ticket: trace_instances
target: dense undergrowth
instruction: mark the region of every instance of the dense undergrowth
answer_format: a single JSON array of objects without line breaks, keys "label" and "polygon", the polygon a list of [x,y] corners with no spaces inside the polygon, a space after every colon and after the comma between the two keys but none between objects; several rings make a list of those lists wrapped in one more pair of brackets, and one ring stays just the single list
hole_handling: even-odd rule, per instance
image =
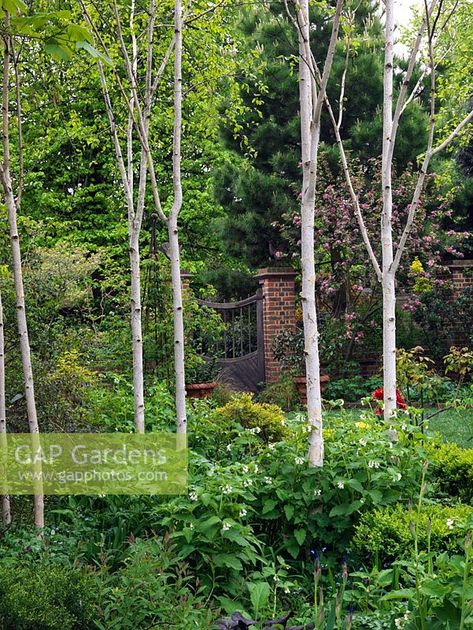
[{"label": "dense undergrowth", "polygon": [[[390,428],[369,409],[355,417],[341,409],[330,413],[325,430],[326,464],[322,469],[306,467],[307,430],[304,413],[282,414],[276,406],[256,403],[246,394],[218,408],[214,402],[197,401],[190,410],[190,484],[188,497],[67,497],[50,499],[47,511],[49,522],[42,540],[33,530],[17,525],[2,534],[0,552],[0,626],[6,629],[143,628],[212,628],[216,620],[236,612],[258,624],[291,612],[291,623],[320,628],[473,628],[473,587],[471,537],[473,514],[470,486],[473,474],[472,451],[441,442],[413,425],[408,414],[402,413]],[[157,385],[151,393],[148,418],[150,431],[172,427],[172,400],[165,388]],[[131,418],[109,390],[99,421],[109,431],[129,431]],[[16,514],[28,509],[26,503],[16,499]]]}]

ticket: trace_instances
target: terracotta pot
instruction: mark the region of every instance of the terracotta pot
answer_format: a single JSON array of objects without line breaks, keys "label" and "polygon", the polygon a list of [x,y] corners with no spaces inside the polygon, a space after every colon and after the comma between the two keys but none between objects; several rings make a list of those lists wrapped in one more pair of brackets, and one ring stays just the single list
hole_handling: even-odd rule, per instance
[{"label": "terracotta pot", "polygon": [[190,384],[186,384],[186,392],[188,398],[200,399],[209,398],[211,397],[216,386],[216,382],[209,382],[211,383]]},{"label": "terracotta pot", "polygon": [[[307,405],[307,391],[306,389],[307,381],[305,376],[298,376],[293,378],[293,381],[297,389],[299,395],[300,401],[302,405]],[[327,385],[331,378],[327,375],[321,375],[320,379],[321,391],[322,395],[326,389]]]}]

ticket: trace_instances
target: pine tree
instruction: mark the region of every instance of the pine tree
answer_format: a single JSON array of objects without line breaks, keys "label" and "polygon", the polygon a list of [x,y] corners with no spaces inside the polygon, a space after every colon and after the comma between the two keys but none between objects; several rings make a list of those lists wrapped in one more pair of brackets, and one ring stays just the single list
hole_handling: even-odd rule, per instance
[{"label": "pine tree", "polygon": [[[233,130],[223,129],[223,136],[230,153],[215,176],[216,197],[228,213],[220,223],[222,237],[230,253],[242,258],[251,266],[260,266],[278,258],[278,253],[286,247],[277,226],[272,225],[289,209],[297,210],[300,185],[300,171],[299,106],[297,98],[297,75],[295,61],[297,46],[294,30],[288,21],[283,2],[275,2],[266,10],[244,12],[240,25],[247,47],[262,51],[261,75],[266,84],[265,94],[255,94],[251,89],[245,98],[249,107],[241,117],[242,136],[235,137]],[[379,105],[382,101],[383,37],[381,24],[370,2],[363,2],[352,19],[351,34],[349,66],[346,76],[345,94],[356,94],[356,98],[345,101],[342,132],[347,148],[362,158],[377,157],[381,154],[380,135],[382,115]],[[420,153],[425,143],[426,117],[421,105],[414,101],[410,106],[401,124],[403,141],[396,149],[396,165],[399,172]],[[310,22],[316,26],[311,44],[315,56],[320,62],[327,48],[332,23],[319,9],[313,8]],[[339,43],[327,92],[332,103],[337,101],[345,65],[346,43],[342,39]],[[325,111],[322,117],[321,154],[328,153],[335,142],[330,121]]]}]

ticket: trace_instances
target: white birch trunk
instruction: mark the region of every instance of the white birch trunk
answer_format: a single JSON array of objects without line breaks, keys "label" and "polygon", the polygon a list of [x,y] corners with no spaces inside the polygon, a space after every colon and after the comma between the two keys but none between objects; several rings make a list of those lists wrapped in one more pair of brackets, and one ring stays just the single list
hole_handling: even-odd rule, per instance
[{"label": "white birch trunk", "polygon": [[303,178],[301,201],[301,233],[302,303],[304,338],[304,348],[306,369],[308,422],[310,431],[308,459],[311,466],[322,466],[324,458],[324,445],[322,429],[322,407],[320,383],[320,368],[318,344],[319,337],[315,293],[314,221],[315,207],[315,191],[317,164],[317,154],[320,131],[312,129],[314,124],[318,125],[319,121],[313,121],[313,87],[307,52],[307,44],[309,40],[309,13],[308,0],[301,0],[299,14],[299,50],[300,54],[299,71],[300,114],[301,120],[301,143]]},{"label": "white birch trunk", "polygon": [[[315,290],[315,265],[314,240],[315,201],[318,151],[320,140],[321,111],[332,66],[339,29],[343,0],[337,0],[330,41],[326,57],[322,76],[320,76],[310,45],[310,31],[309,0],[302,0],[296,4],[296,17],[292,17],[287,0],[286,9],[298,33],[299,49],[299,89],[301,128],[301,153],[303,176],[301,198],[301,251],[302,289],[301,293],[303,317],[305,362],[306,366],[308,423],[309,427],[309,442],[308,461],[311,466],[323,467],[324,453],[322,406],[320,379],[319,337]],[[321,77],[317,87],[316,77]]]},{"label": "white birch trunk", "polygon": [[185,347],[182,294],[181,274],[178,229],[178,218],[182,205],[183,194],[182,190],[181,171],[182,99],[182,60],[183,38],[183,25],[182,4],[181,0],[176,0],[175,7],[174,93],[174,119],[173,142],[173,187],[174,197],[173,204],[168,221],[168,230],[170,249],[173,299],[174,337],[174,346],[177,432],[184,435],[187,431],[185,376],[185,360],[184,351]]},{"label": "white birch trunk", "polygon": [[130,236],[130,257],[131,279],[131,322],[132,342],[133,364],[133,379],[135,426],[137,433],[145,433],[145,427],[144,382],[143,355],[142,319],[141,296],[140,267],[139,230],[134,230]]},{"label": "white birch trunk", "polygon": [[[9,89],[10,41],[7,35],[4,40],[4,55],[2,121],[3,149],[2,180],[5,203],[7,207],[12,257],[12,261],[16,300],[17,321],[22,363],[29,430],[32,435],[39,435],[39,429],[36,408],[33,373],[26,315],[20,244],[17,223],[17,210],[13,192],[10,167],[9,118]],[[36,526],[44,528],[44,496],[40,494],[34,494],[34,521]],[[8,13],[4,23],[7,32],[9,27],[9,18]]]},{"label": "white birch trunk", "polygon": [[392,217],[393,201],[392,192],[393,94],[394,59],[394,0],[385,0],[386,17],[385,35],[383,118],[382,171],[382,191],[383,207],[381,221],[383,312],[383,374],[384,396],[384,417],[387,421],[396,413],[396,354],[395,277],[392,271],[392,266],[394,258],[392,234]]},{"label": "white birch trunk", "polygon": [[184,434],[187,432],[186,400],[185,379],[184,338],[184,330],[181,273],[178,232],[177,222],[169,220],[168,225],[169,251],[171,262],[172,285],[173,301],[174,337],[174,363],[175,379],[176,427],[177,433]]},{"label": "white birch trunk", "polygon": [[[6,405],[5,382],[5,355],[4,328],[3,309],[1,293],[0,294],[0,445],[2,445],[6,437]],[[11,524],[11,509],[9,496],[5,495],[2,498],[2,522],[5,527]]]}]

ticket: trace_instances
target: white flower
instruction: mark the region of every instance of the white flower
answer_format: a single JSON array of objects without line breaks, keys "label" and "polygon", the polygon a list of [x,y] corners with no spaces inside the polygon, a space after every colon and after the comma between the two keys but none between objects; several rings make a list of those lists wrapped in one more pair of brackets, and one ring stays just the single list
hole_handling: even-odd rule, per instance
[{"label": "white flower", "polygon": [[268,446],[268,448],[271,452],[272,451],[275,449],[275,445],[274,443],[270,443]]},{"label": "white flower", "polygon": [[376,469],[380,467],[380,463],[374,460],[370,460],[368,463],[368,467],[371,468],[376,468]]},{"label": "white flower", "polygon": [[451,519],[447,519],[446,524],[449,529],[453,529],[454,527],[454,520],[450,518]]},{"label": "white flower", "polygon": [[231,494],[233,490],[232,486],[228,485],[223,486],[222,489],[222,493],[226,495]]},{"label": "white flower", "polygon": [[404,621],[403,618],[396,618],[394,622],[397,629],[402,629],[404,625]]},{"label": "white flower", "polygon": [[399,481],[401,480],[402,476],[402,474],[398,472],[399,473],[396,473],[394,477],[394,481],[398,482]]},{"label": "white flower", "polygon": [[227,451],[231,451],[232,449],[232,444],[228,444],[226,447],[226,449]]},{"label": "white flower", "polygon": [[241,518],[247,515],[247,510],[244,508],[242,508],[239,513],[240,518]]},{"label": "white flower", "polygon": [[254,464],[254,472],[257,473],[258,473],[259,469],[258,465],[256,464]]},{"label": "white flower", "polygon": [[222,527],[222,531],[224,532],[229,530],[231,528],[231,524],[227,522],[224,522]]},{"label": "white flower", "polygon": [[274,575],[273,578],[274,582],[279,582],[280,580],[279,576],[278,575]]},{"label": "white flower", "polygon": [[288,586],[286,585],[283,590],[284,590],[284,593],[289,594],[290,592],[290,590]]},{"label": "white flower", "polygon": [[294,460],[296,465],[303,465],[304,463],[304,459],[301,457],[298,456],[294,458],[296,459]]},{"label": "white flower", "polygon": [[198,499],[197,493],[195,492],[191,492],[189,495],[189,499],[192,501],[197,501]]},{"label": "white flower", "polygon": [[364,447],[367,443],[365,439],[361,438],[359,441],[359,444]]},{"label": "white flower", "polygon": [[194,528],[194,524],[192,523],[189,524],[189,529],[193,530]]},{"label": "white flower", "polygon": [[338,482],[337,483],[337,487],[340,489],[344,489],[345,487],[344,482],[340,481]]},{"label": "white flower", "polygon": [[264,478],[264,482],[268,485],[272,485],[272,481],[271,477],[265,476]]},{"label": "white flower", "polygon": [[244,479],[243,486],[246,487],[250,487],[253,483],[252,479],[246,479],[245,481]]},{"label": "white flower", "polygon": [[246,474],[247,473],[249,472],[249,469],[247,465],[243,465],[242,468],[242,472]]},{"label": "white flower", "polygon": [[314,496],[321,496],[322,490],[320,489],[315,489],[314,492]]},{"label": "white flower", "polygon": [[261,429],[258,425],[257,427],[255,427],[254,431],[257,435],[258,434],[261,432]]}]

